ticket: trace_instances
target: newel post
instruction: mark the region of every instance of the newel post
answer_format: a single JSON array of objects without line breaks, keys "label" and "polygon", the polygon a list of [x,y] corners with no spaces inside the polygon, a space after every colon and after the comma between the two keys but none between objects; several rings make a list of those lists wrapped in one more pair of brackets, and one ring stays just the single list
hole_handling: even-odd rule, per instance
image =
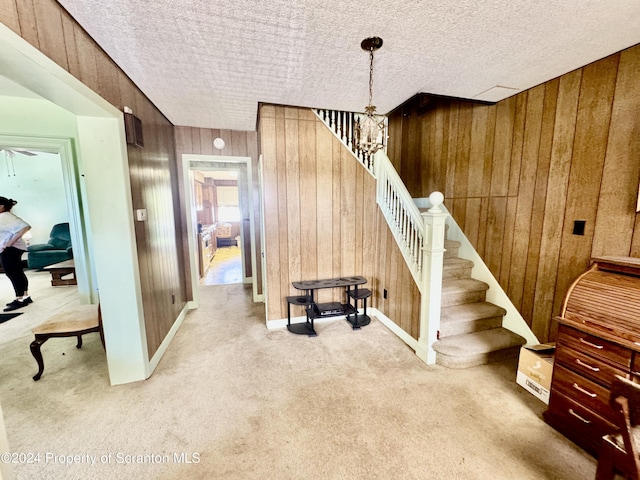
[{"label": "newel post", "polygon": [[433,192],[429,197],[431,207],[427,212],[423,212],[424,228],[423,237],[422,290],[420,314],[420,331],[416,355],[428,364],[434,364],[436,354],[432,347],[433,343],[437,341],[438,333],[440,326],[440,318],[442,287],[445,232],[445,221],[448,216],[440,207],[445,199],[441,192]]}]

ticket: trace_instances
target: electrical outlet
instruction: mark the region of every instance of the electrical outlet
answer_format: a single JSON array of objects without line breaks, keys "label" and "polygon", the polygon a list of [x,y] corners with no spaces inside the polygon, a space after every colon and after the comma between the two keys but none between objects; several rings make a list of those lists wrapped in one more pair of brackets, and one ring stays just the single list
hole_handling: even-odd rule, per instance
[{"label": "electrical outlet", "polygon": [[138,221],[146,221],[147,219],[147,213],[146,209],[137,209],[136,212],[136,217]]}]

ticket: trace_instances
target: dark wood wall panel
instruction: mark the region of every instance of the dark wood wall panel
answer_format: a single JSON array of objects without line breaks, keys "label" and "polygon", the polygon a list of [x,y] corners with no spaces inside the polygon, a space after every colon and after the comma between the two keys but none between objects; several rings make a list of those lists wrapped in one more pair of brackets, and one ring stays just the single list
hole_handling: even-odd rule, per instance
[{"label": "dark wood wall panel", "polygon": [[[431,98],[428,109],[424,109],[425,98],[417,97],[390,114],[389,154],[414,197],[426,197],[435,189],[445,193],[445,204],[541,341],[555,338],[553,318],[558,312],[569,284],[588,266],[592,255],[640,255],[640,240],[635,209],[640,171],[640,83],[640,45],[586,66],[493,105],[480,104],[451,99]],[[585,235],[573,235],[575,220],[586,221]]]},{"label": "dark wood wall panel", "polygon": [[148,222],[134,222],[138,255],[143,306],[149,357],[155,353],[186,303],[184,275],[183,243],[178,232],[178,211],[174,210],[177,193],[173,126],[59,4],[53,0],[0,0],[0,20],[19,35],[120,110],[125,105],[132,107],[136,115],[142,120],[145,142],[144,148],[128,148],[133,208],[147,208]]},{"label": "dark wood wall panel", "polygon": [[[315,253],[316,258],[314,261],[318,278],[334,278],[334,250],[333,237],[329,235],[330,229],[334,222],[334,204],[333,200],[334,164],[333,160],[334,151],[333,147],[334,143],[332,135],[328,134],[326,126],[320,122],[313,122],[315,129],[315,173],[312,181],[315,185],[315,199],[310,198],[309,215],[315,214],[315,236],[311,238],[316,241],[314,246],[310,245],[311,251]],[[319,291],[318,296],[319,301],[324,302],[330,300],[330,293]],[[321,204],[323,208],[316,207]],[[327,201],[328,197],[332,201]]]},{"label": "dark wood wall panel", "polygon": [[[635,219],[625,213],[635,208],[636,198],[628,193],[635,191],[638,185],[637,179],[638,173],[637,163],[628,161],[628,158],[640,158],[640,123],[628,120],[640,118],[640,95],[638,87],[640,76],[640,55],[634,54],[634,49],[621,52],[616,81],[610,124],[606,156],[599,196],[603,204],[602,208],[598,210],[594,231],[593,250],[594,255],[603,255],[612,250],[625,251],[632,242]],[[639,256],[639,252],[633,254]]]},{"label": "dark wood wall panel", "polygon": [[575,71],[560,78],[556,108],[556,120],[553,124],[554,130],[544,210],[541,241],[540,242],[538,270],[533,298],[533,305],[537,306],[537,315],[532,322],[540,322],[538,326],[534,325],[535,330],[545,331],[550,327],[549,320],[553,315],[554,309],[553,300],[555,296],[561,243],[558,241],[561,237],[564,224],[564,216],[575,133],[575,126],[581,78],[581,71]]}]

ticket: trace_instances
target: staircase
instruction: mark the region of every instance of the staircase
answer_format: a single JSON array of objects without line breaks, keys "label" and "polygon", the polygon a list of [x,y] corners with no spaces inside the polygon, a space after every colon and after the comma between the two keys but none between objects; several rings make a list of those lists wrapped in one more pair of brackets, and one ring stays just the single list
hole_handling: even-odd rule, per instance
[{"label": "staircase", "polygon": [[439,340],[432,345],[436,353],[436,363],[449,368],[466,368],[517,356],[522,345],[526,343],[526,339],[515,333],[502,327],[503,318],[506,313],[505,309],[486,301],[486,293],[489,287],[486,283],[471,278],[473,262],[458,257],[459,242],[445,239],[445,252],[443,264],[442,301],[439,336]]},{"label": "staircase", "polygon": [[[517,356],[521,345],[538,341],[464,234],[442,204],[442,195],[436,191],[427,199],[413,199],[385,153],[380,151],[373,156],[362,153],[354,139],[354,131],[359,121],[359,114],[324,110],[313,110],[316,114],[376,180],[377,185],[376,200],[422,296],[420,319],[420,335],[417,343],[410,344],[419,357],[428,364],[435,363],[451,368],[466,368]],[[452,240],[448,239],[444,229],[449,227]],[[472,270],[484,281],[471,278]],[[458,257],[459,250],[463,251],[468,260]]]}]

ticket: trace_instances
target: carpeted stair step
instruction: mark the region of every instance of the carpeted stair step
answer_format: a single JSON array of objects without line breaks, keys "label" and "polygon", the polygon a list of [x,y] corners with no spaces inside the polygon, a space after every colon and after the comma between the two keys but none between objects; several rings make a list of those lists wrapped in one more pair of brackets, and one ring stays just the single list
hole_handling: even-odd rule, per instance
[{"label": "carpeted stair step", "polygon": [[486,292],[489,286],[484,282],[469,278],[467,279],[459,279],[443,281],[442,288],[442,301],[441,306],[444,307],[455,305],[479,302],[485,301],[486,296]]},{"label": "carpeted stair step", "polygon": [[446,259],[453,258],[457,258],[461,244],[459,241],[450,240],[445,237],[444,246],[445,250],[443,258]]},{"label": "carpeted stair step", "polygon": [[449,306],[441,308],[440,338],[469,333],[496,328],[502,325],[503,317],[507,313],[505,309],[489,302],[477,302],[475,303]]},{"label": "carpeted stair step", "polygon": [[472,261],[465,259],[454,257],[445,258],[443,262],[443,280],[470,278],[472,269],[474,265]]},{"label": "carpeted stair step", "polygon": [[517,356],[521,346],[526,343],[526,339],[502,327],[472,333],[452,336],[441,339],[433,344],[433,348],[436,352],[436,363],[448,368],[466,368],[480,365]]}]

